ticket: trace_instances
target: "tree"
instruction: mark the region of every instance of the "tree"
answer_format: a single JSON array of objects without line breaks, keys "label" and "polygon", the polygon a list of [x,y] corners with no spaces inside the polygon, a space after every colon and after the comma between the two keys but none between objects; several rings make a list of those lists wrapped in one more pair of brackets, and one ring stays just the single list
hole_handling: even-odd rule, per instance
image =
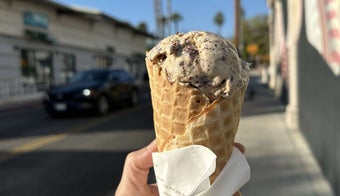
[{"label": "tree", "polygon": [[178,32],[179,30],[179,21],[181,21],[183,19],[181,15],[177,12],[174,12],[171,16],[171,20],[174,24],[174,28],[175,32]]},{"label": "tree", "polygon": [[143,32],[147,32],[148,31],[147,24],[144,22],[140,22],[137,27],[137,29]]},{"label": "tree", "polygon": [[214,22],[218,27],[218,32],[216,33],[221,34],[221,29],[223,25],[224,21],[224,17],[222,12],[217,12],[214,18]]},{"label": "tree", "polygon": [[[253,44],[257,45],[258,49],[257,53],[255,55],[262,58],[267,57],[269,53],[269,33],[268,16],[264,15],[258,15],[254,17],[243,21],[243,38],[245,49],[250,45]],[[242,52],[244,57],[247,58],[254,57],[245,50],[243,51]]]}]

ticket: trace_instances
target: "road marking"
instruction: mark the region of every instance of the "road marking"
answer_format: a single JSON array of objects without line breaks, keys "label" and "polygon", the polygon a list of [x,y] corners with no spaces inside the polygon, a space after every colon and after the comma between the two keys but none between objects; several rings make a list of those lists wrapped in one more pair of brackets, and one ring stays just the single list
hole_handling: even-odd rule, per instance
[{"label": "road marking", "polygon": [[48,145],[59,141],[65,138],[70,134],[84,131],[84,130],[88,129],[105,122],[109,120],[112,116],[112,115],[101,118],[99,118],[91,120],[86,123],[81,124],[70,128],[65,130],[63,133],[52,135],[39,137],[39,138],[32,141],[13,148],[9,150],[5,153],[2,156],[0,153],[0,162],[6,161],[16,157],[22,154],[28,153],[31,152]]},{"label": "road marking", "polygon": [[14,158],[22,154],[31,152],[42,147],[47,145],[61,140],[66,137],[67,134],[63,133],[63,134],[52,135],[48,136],[44,136],[32,141],[14,148],[10,149],[5,155],[1,156],[0,157],[0,162],[9,160],[10,159]]},{"label": "road marking", "polygon": [[47,145],[61,140],[65,138],[66,136],[66,134],[64,133],[62,134],[53,135],[49,136],[45,136],[37,139],[33,141],[22,145],[14,148],[10,150],[11,153],[20,154],[33,151],[37,149]]},{"label": "road marking", "polygon": [[[73,133],[79,133],[96,126],[109,120],[113,117],[122,115],[122,116],[127,114],[134,110],[136,110],[136,108],[129,108],[125,109],[120,111],[120,112],[105,116],[106,117],[97,118],[87,121],[87,123],[83,123],[70,128],[65,130],[63,133],[52,135],[46,136],[42,136],[32,141],[13,148],[0,155],[0,162],[6,161],[16,157],[23,154],[31,152],[48,145],[59,141],[65,138],[69,135]],[[142,104],[137,107],[137,109],[143,109],[150,106],[150,104]]]}]

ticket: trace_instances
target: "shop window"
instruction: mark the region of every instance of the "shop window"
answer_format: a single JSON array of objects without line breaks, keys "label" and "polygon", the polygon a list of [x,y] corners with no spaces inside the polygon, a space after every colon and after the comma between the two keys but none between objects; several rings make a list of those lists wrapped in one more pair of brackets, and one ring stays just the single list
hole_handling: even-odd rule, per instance
[{"label": "shop window", "polygon": [[96,57],[96,66],[99,67],[107,68],[108,67],[112,67],[113,63],[113,59],[112,56],[98,55]]},{"label": "shop window", "polygon": [[39,50],[21,49],[21,71],[22,75],[23,83],[26,86],[36,86],[38,90],[43,90],[48,88],[52,83],[53,85],[53,78],[52,53],[46,50]]},{"label": "shop window", "polygon": [[69,54],[63,54],[61,76],[64,82],[68,82],[72,76],[73,76],[76,71],[76,60],[75,55]]}]

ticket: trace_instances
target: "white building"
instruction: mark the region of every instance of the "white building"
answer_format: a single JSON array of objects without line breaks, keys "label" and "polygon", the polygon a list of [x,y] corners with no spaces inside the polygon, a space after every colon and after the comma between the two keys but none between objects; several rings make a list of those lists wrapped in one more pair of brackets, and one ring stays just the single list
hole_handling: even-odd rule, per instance
[{"label": "white building", "polygon": [[286,118],[287,124],[291,129],[301,131],[308,142],[326,177],[332,186],[335,195],[340,195],[340,116],[340,21],[340,0],[267,0],[269,6],[271,11],[270,16],[270,25],[271,29],[270,33],[271,43],[270,50],[271,54],[270,77],[269,86],[279,92],[287,92],[287,97]]},{"label": "white building", "polygon": [[126,69],[138,78],[142,78],[145,71],[144,58],[148,39],[153,38],[150,34],[140,31],[128,24],[117,20],[107,15],[95,10],[70,7],[48,0],[4,0],[0,2],[0,98],[6,96],[19,93],[18,91],[24,91],[30,88],[37,89],[43,89],[52,84],[64,83],[76,71],[97,67],[118,67]]}]

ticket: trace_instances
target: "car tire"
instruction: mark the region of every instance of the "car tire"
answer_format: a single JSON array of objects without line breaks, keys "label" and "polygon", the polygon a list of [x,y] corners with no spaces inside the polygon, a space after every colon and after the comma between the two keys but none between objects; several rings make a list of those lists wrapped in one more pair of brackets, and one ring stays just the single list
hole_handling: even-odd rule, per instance
[{"label": "car tire", "polygon": [[139,94],[137,90],[133,90],[130,97],[130,105],[134,106],[137,105],[138,105],[139,101]]},{"label": "car tire", "polygon": [[96,108],[99,115],[104,115],[108,113],[110,108],[109,102],[107,97],[103,95],[102,95],[98,97],[97,102]]}]

